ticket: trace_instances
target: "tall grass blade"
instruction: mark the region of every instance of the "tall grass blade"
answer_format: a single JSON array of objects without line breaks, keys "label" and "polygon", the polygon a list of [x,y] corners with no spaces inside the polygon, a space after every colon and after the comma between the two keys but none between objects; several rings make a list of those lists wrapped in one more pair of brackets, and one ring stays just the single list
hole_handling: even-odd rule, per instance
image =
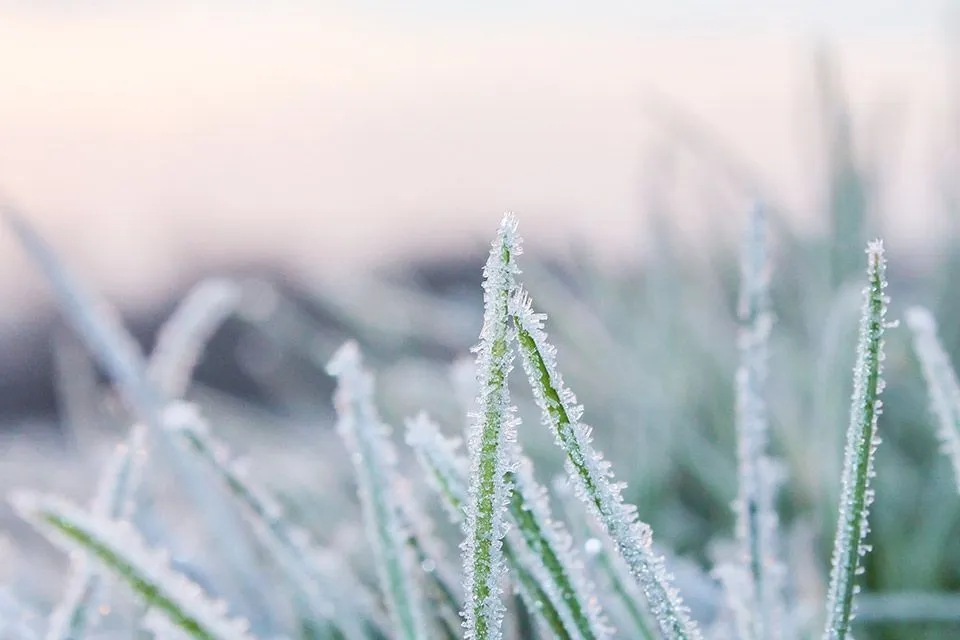
[{"label": "tall grass blade", "polygon": [[638,520],[635,507],[624,503],[621,494],[623,485],[613,481],[611,466],[593,447],[590,427],[579,422],[582,412],[573,393],[565,387],[556,366],[555,349],[547,343],[543,325],[544,316],[533,311],[529,298],[520,290],[511,300],[511,313],[517,331],[524,368],[547,425],[566,454],[568,472],[575,478],[579,496],[599,520],[629,567],[632,575],[644,591],[648,609],[655,618],[664,636],[672,640],[700,639],[701,634],[666,572],[663,559],[652,550],[652,533],[648,525]]},{"label": "tall grass blade", "polygon": [[921,365],[930,396],[931,408],[938,421],[938,432],[943,450],[952,464],[958,489],[960,492],[960,384],[955,370],[937,335],[936,320],[930,311],[921,307],[914,307],[907,310],[906,321],[913,335],[914,349]]},{"label": "tall grass blade", "polygon": [[425,637],[422,599],[414,575],[415,562],[405,546],[409,535],[401,524],[399,500],[395,494],[396,456],[388,437],[388,427],[382,423],[373,403],[373,376],[362,367],[360,352],[356,343],[351,341],[342,346],[329,363],[327,371],[338,379],[335,401],[338,417],[337,429],[343,439],[355,466],[370,544],[373,550],[382,590],[394,628],[405,640],[415,640]]},{"label": "tall grass blade", "polygon": [[863,572],[862,559],[871,548],[865,541],[869,531],[868,513],[875,496],[869,482],[874,475],[874,453],[880,442],[877,427],[882,408],[880,397],[884,387],[882,376],[884,353],[883,336],[888,324],[885,318],[887,307],[884,252],[882,241],[871,242],[868,248],[868,284],[863,293],[863,303],[854,373],[854,386],[845,453],[839,514],[833,553],[830,583],[828,590],[827,615],[823,640],[843,640],[849,637],[854,611],[854,596],[859,590],[855,580]]},{"label": "tall grass blade", "polygon": [[87,513],[56,497],[19,493],[10,498],[19,514],[53,542],[68,552],[83,550],[101,565],[119,577],[150,607],[159,612],[190,637],[200,640],[253,640],[246,621],[228,618],[226,603],[210,601],[199,587],[171,569],[166,554],[150,551],[129,522],[115,522]]},{"label": "tall grass blade", "polygon": [[784,588],[785,568],[779,558],[778,518],[775,506],[775,493],[780,482],[777,466],[769,457],[769,422],[765,396],[769,354],[769,340],[773,320],[769,301],[770,263],[768,255],[767,222],[763,207],[757,204],[752,210],[741,254],[741,287],[738,311],[740,326],[738,341],[740,364],[736,378],[736,421],[738,441],[739,494],[735,504],[737,540],[740,546],[741,561],[746,569],[746,581],[735,577],[741,573],[725,571],[725,584],[734,583],[736,594],[730,594],[745,605],[736,609],[748,619],[741,621],[741,632],[746,640],[777,640],[784,631]]},{"label": "tall grass blade", "polygon": [[475,348],[479,391],[478,408],[469,431],[468,444],[470,466],[466,520],[466,537],[463,544],[465,591],[464,623],[466,640],[499,640],[505,607],[502,598],[502,583],[505,573],[501,542],[506,534],[505,517],[512,490],[506,474],[514,468],[510,455],[518,420],[510,403],[507,381],[515,357],[507,304],[516,286],[516,257],[522,249],[516,233],[517,220],[509,213],[503,218],[484,270],[484,296],[485,310],[479,345]]}]

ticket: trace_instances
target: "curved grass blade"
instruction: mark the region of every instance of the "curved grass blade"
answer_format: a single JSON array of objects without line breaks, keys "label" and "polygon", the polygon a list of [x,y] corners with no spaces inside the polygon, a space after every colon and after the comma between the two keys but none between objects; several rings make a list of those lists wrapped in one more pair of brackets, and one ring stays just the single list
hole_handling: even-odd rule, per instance
[{"label": "curved grass blade", "polygon": [[22,517],[52,541],[69,552],[81,550],[123,580],[149,607],[161,613],[172,623],[190,637],[200,640],[253,640],[246,621],[227,618],[226,603],[210,601],[199,587],[171,569],[166,554],[149,550],[136,531],[128,522],[115,522],[87,513],[56,497],[19,493],[10,498],[12,503]]},{"label": "curved grass blade", "polygon": [[468,440],[470,465],[466,519],[466,535],[462,547],[464,560],[465,592],[464,624],[466,640],[499,640],[505,608],[502,597],[504,566],[502,542],[506,532],[505,517],[512,490],[506,474],[514,468],[510,455],[518,421],[510,401],[507,381],[515,356],[508,313],[508,302],[516,286],[516,257],[521,250],[514,217],[508,213],[502,220],[484,269],[484,320],[479,345],[475,347],[479,393],[477,411],[472,417]]},{"label": "curved grass blade", "polygon": [[844,640],[849,637],[854,611],[854,597],[858,590],[856,579],[863,571],[861,560],[870,548],[865,542],[869,531],[868,513],[875,496],[869,482],[874,474],[874,453],[881,440],[877,432],[878,419],[882,411],[881,395],[884,385],[881,375],[884,356],[883,336],[888,324],[885,318],[888,300],[886,293],[885,261],[882,241],[871,242],[868,248],[868,284],[864,290],[850,416],[844,460],[842,487],[827,603],[827,615],[823,636],[824,640]]},{"label": "curved grass blade", "polygon": [[689,614],[664,567],[664,560],[652,550],[652,533],[648,525],[638,520],[635,507],[624,503],[621,496],[622,485],[612,481],[611,465],[593,448],[590,427],[579,422],[582,410],[572,393],[564,385],[555,364],[555,349],[547,343],[543,325],[544,315],[534,313],[529,298],[521,291],[511,298],[510,311],[518,336],[523,365],[535,397],[542,410],[544,422],[555,436],[557,443],[566,453],[568,472],[575,478],[579,496],[599,520],[626,562],[634,579],[639,583],[646,597],[648,609],[656,620],[664,636],[671,640],[693,640],[701,637],[698,627]]},{"label": "curved grass blade", "polygon": [[960,387],[956,372],[938,338],[936,321],[930,311],[921,307],[914,307],[906,311],[906,322],[913,334],[915,352],[920,362],[929,393],[932,410],[938,421],[938,433],[943,450],[952,464],[958,489],[960,492]]},{"label": "curved grass blade", "polygon": [[414,575],[414,561],[405,546],[409,536],[400,519],[400,505],[394,491],[396,455],[387,435],[388,427],[382,423],[373,403],[373,376],[362,367],[360,352],[356,343],[351,341],[343,345],[328,364],[328,373],[338,379],[335,401],[338,417],[337,428],[355,465],[369,539],[375,558],[381,586],[394,627],[403,639],[414,640],[424,637],[425,631],[422,600]]},{"label": "curved grass blade", "polygon": [[203,281],[191,290],[160,329],[155,346],[151,354],[148,366],[148,376],[167,397],[181,398],[186,392],[194,371],[207,344],[221,326],[238,308],[241,298],[240,286],[227,280],[213,278]]}]

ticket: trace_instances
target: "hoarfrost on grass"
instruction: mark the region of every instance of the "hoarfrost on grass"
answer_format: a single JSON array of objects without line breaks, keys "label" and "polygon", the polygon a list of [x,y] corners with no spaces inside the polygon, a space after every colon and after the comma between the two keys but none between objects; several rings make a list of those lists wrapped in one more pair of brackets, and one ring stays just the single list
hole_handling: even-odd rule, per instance
[{"label": "hoarfrost on grass", "polygon": [[914,341],[914,349],[919,360],[928,389],[932,411],[937,420],[939,436],[942,448],[953,466],[955,481],[960,492],[960,385],[956,372],[938,338],[936,322],[933,316],[926,308],[914,307],[906,311],[906,322],[913,335]]},{"label": "hoarfrost on grass", "polygon": [[647,524],[638,519],[635,507],[624,503],[621,493],[624,485],[614,481],[611,465],[592,445],[591,428],[580,422],[583,412],[574,395],[564,384],[557,368],[555,348],[548,343],[543,327],[544,315],[535,313],[529,298],[521,289],[511,300],[511,313],[517,329],[524,369],[542,412],[544,424],[553,432],[557,443],[565,452],[568,472],[576,481],[577,493],[599,520],[629,567],[633,577],[640,585],[647,600],[648,610],[656,620],[665,637],[672,640],[698,640],[701,635],[665,569],[663,558],[652,550],[652,532]]},{"label": "hoarfrost on grass", "polygon": [[883,390],[884,331],[890,326],[886,319],[887,304],[884,251],[882,241],[870,242],[868,249],[868,284],[864,289],[850,415],[842,476],[842,488],[827,599],[827,614],[823,636],[824,640],[843,640],[849,637],[851,624],[855,613],[854,597],[858,591],[857,578],[863,571],[862,560],[870,548],[866,541],[869,530],[869,509],[875,497],[870,482],[874,474],[874,453],[881,440],[877,430],[879,417],[882,412],[882,402],[879,398]]},{"label": "hoarfrost on grass", "polygon": [[338,415],[337,429],[343,439],[355,466],[369,539],[375,555],[380,582],[395,629],[407,640],[415,640],[424,637],[425,628],[422,598],[419,587],[414,577],[416,562],[406,546],[411,533],[404,529],[400,514],[400,504],[395,494],[396,474],[396,454],[389,440],[389,429],[379,418],[373,402],[373,376],[362,367],[359,347],[352,341],[343,345],[328,364],[328,372],[338,379],[335,401]]}]

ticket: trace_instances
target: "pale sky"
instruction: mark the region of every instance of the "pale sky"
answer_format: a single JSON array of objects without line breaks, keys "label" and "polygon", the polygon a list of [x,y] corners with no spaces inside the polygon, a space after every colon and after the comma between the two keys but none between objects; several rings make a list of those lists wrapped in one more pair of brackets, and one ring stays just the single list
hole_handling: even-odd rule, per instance
[{"label": "pale sky", "polygon": [[[900,210],[933,212],[936,164],[948,150],[950,88],[944,3],[925,0],[775,2],[688,0],[672,2],[520,2],[454,3],[432,0],[397,5],[369,0],[354,3],[254,2],[48,2],[0,2],[0,188],[19,202],[76,267],[108,293],[131,300],[187,276],[189,269],[240,255],[278,261],[306,275],[345,265],[367,264],[444,242],[461,247],[476,231],[489,235],[504,209],[517,211],[530,249],[555,247],[575,237],[615,255],[632,252],[644,181],[663,168],[649,161],[649,151],[671,140],[640,109],[650,94],[662,95],[709,126],[754,168],[783,201],[802,213],[817,203],[811,54],[817,35],[834,41],[858,122],[900,137],[864,136],[866,145],[883,151],[895,175],[885,187],[885,202],[896,219]],[[34,297],[39,283],[8,238],[0,238],[0,299],[16,302]],[[906,237],[918,235],[918,226],[899,217]]]}]

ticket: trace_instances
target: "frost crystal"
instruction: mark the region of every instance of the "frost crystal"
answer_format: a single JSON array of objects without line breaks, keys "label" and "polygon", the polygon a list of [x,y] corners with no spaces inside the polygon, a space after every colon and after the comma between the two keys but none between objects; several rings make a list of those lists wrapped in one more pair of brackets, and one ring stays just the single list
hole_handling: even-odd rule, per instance
[{"label": "frost crystal", "polygon": [[753,210],[741,256],[741,288],[738,312],[740,324],[739,338],[740,364],[736,378],[736,415],[738,442],[739,495],[735,503],[737,539],[740,545],[740,562],[748,569],[744,577],[727,568],[721,572],[725,589],[736,587],[736,594],[730,594],[731,599],[742,604],[733,612],[744,639],[771,640],[782,637],[784,605],[783,583],[785,570],[779,558],[778,517],[775,508],[775,492],[780,481],[777,466],[768,456],[768,421],[765,394],[769,353],[769,338],[773,321],[769,303],[770,264],[768,257],[765,214],[759,204]]},{"label": "frost crystal", "polygon": [[498,640],[501,636],[501,625],[504,613],[501,587],[505,572],[502,545],[507,528],[504,517],[510,502],[512,488],[505,475],[514,469],[510,456],[518,421],[510,401],[507,381],[515,355],[508,313],[508,302],[516,287],[517,266],[514,259],[521,251],[520,240],[516,233],[517,223],[512,214],[506,214],[503,219],[484,269],[484,320],[476,353],[478,390],[477,411],[471,418],[468,441],[470,465],[466,519],[466,537],[462,545],[465,577],[465,598],[464,625],[466,640]]},{"label": "frost crystal", "polygon": [[638,520],[635,507],[624,503],[621,494],[623,484],[614,481],[611,466],[592,445],[591,428],[580,421],[583,411],[572,392],[565,387],[556,365],[556,351],[548,342],[543,327],[544,315],[535,313],[526,294],[521,291],[511,298],[510,312],[515,320],[524,368],[536,399],[541,408],[545,425],[553,432],[557,443],[566,453],[567,470],[576,480],[578,494],[605,529],[629,567],[631,574],[641,587],[646,598],[649,611],[656,620],[665,638],[680,640],[700,639],[701,635],[672,583],[672,577],[665,570],[663,558],[653,551],[651,527]]},{"label": "frost crystal", "polygon": [[353,460],[357,475],[370,544],[373,548],[381,584],[395,628],[408,640],[416,640],[425,636],[423,608],[414,570],[415,562],[406,545],[409,536],[400,519],[400,504],[395,493],[396,471],[396,455],[388,437],[389,430],[377,414],[373,400],[373,376],[362,367],[359,347],[352,341],[343,345],[328,364],[327,372],[339,379],[335,399],[338,416],[337,428]]},{"label": "frost crystal", "polygon": [[870,548],[865,541],[869,531],[868,512],[875,496],[869,482],[875,474],[873,466],[874,452],[880,441],[877,429],[882,403],[879,397],[883,390],[882,367],[884,356],[883,334],[888,325],[885,319],[888,301],[886,294],[885,263],[882,241],[874,241],[868,246],[868,284],[863,293],[863,305],[859,333],[850,418],[845,451],[841,494],[827,605],[827,616],[823,640],[843,640],[849,636],[854,612],[854,596],[858,590],[855,578],[863,572],[861,561]]},{"label": "frost crystal", "polygon": [[926,308],[914,307],[906,312],[906,321],[914,336],[914,349],[921,364],[930,395],[931,408],[938,421],[938,431],[943,451],[948,457],[953,465],[955,478],[960,491],[960,384],[949,357],[938,340],[936,322],[932,314]]}]

